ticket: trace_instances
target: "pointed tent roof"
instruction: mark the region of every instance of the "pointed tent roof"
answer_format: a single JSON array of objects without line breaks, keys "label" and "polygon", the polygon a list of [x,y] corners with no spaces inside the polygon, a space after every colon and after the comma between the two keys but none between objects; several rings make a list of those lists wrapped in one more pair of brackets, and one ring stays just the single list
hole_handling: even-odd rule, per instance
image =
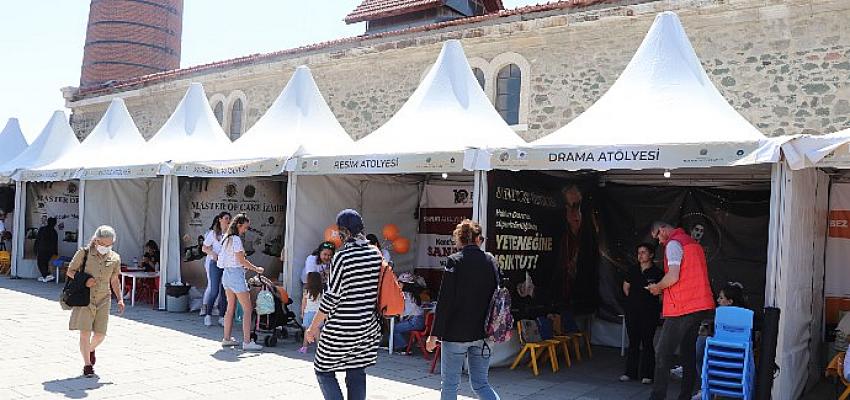
[{"label": "pointed tent roof", "polygon": [[657,15],[644,40],[618,79],[598,101],[566,126],[532,143],[527,152],[520,152],[513,158],[509,152],[501,154],[501,166],[526,166],[543,169],[581,169],[706,167],[711,166],[749,164],[779,161],[779,145],[764,136],[731,106],[712,83],[703,68],[676,14],[672,12],[664,12]]},{"label": "pointed tent roof", "polygon": [[403,173],[408,172],[449,172],[475,168],[477,149],[486,149],[518,146],[525,143],[503,120],[485,94],[474,76],[459,40],[448,40],[444,45],[434,65],[408,100],[391,119],[382,126],[344,151],[329,159],[301,162],[299,167],[306,172],[334,172],[349,173],[372,172]]},{"label": "pointed tent roof", "polygon": [[152,152],[146,150],[147,144],[132,119],[123,99],[117,98],[112,100],[108,108],[98,123],[75,151],[50,164],[22,173],[22,177],[27,180],[63,180],[76,178],[95,179],[151,177],[156,175],[159,163]]},{"label": "pointed tent roof", "polygon": [[232,144],[217,121],[208,102],[203,86],[199,83],[192,83],[175,110],[158,132],[148,141],[149,151],[165,164],[160,169],[160,173],[164,174],[173,172],[182,175],[194,175],[192,168],[176,169],[174,165],[226,159],[229,155]]},{"label": "pointed tent roof", "polygon": [[67,121],[65,113],[60,110],[56,110],[37,138],[22,152],[15,158],[0,166],[0,175],[9,176],[15,176],[16,171],[36,168],[50,163],[75,150],[79,146],[79,142]]},{"label": "pointed tent roof", "polygon": [[0,130],[0,165],[16,157],[29,146],[22,132],[17,118],[9,118],[5,126],[1,132]]},{"label": "pointed tent roof", "polygon": [[239,157],[239,160],[225,160],[218,162],[202,163],[209,167],[205,176],[215,176],[276,175],[283,172],[285,163],[291,156],[309,154],[314,155],[333,154],[341,148],[349,146],[354,142],[340,124],[322,96],[308,67],[299,66],[285,87],[266,112],[252,127],[233,143],[231,154]]}]

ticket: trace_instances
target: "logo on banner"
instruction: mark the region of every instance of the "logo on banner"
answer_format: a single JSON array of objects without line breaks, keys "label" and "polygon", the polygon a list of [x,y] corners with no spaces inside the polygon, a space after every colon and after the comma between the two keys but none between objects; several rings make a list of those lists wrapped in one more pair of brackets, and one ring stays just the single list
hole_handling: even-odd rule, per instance
[{"label": "logo on banner", "polygon": [[225,187],[224,191],[226,196],[229,198],[233,198],[237,195],[238,191],[237,187],[235,183],[228,183]]},{"label": "logo on banner", "polygon": [[833,238],[850,239],[850,210],[833,210],[829,212],[828,229],[828,235]]},{"label": "logo on banner", "polygon": [[465,205],[471,203],[471,199],[470,192],[465,189],[453,189],[454,197],[454,205]]}]

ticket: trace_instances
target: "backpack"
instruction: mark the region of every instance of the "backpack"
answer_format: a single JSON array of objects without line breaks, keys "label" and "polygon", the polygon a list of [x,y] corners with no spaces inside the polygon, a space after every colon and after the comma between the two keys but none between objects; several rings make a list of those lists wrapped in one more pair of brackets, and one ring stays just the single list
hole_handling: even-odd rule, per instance
[{"label": "backpack", "polygon": [[404,310],[404,298],[402,290],[392,269],[386,262],[382,262],[378,286],[377,306],[376,310],[379,316],[386,318],[387,317],[398,316],[402,314]]},{"label": "backpack", "polygon": [[275,306],[273,294],[268,289],[264,289],[258,293],[256,300],[256,309],[257,315],[264,315],[273,314],[275,311]]},{"label": "backpack", "polygon": [[529,319],[525,320],[521,320],[519,324],[522,331],[522,338],[525,343],[535,343],[540,342],[543,340],[539,331],[537,321]]},{"label": "backpack", "polygon": [[496,288],[493,293],[491,299],[487,317],[485,321],[485,334],[488,341],[495,343],[502,343],[511,339],[514,321],[511,312],[511,298],[509,290],[500,284],[500,275],[495,258],[488,253],[488,257],[493,267],[497,283]]}]

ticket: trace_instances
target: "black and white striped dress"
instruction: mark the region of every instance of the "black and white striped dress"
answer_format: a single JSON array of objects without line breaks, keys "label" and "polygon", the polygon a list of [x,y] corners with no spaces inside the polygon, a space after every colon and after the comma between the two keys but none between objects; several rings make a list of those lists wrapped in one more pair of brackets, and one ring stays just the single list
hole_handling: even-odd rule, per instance
[{"label": "black and white striped dress", "polygon": [[367,367],[375,364],[377,360],[377,349],[380,338],[380,331],[376,311],[378,283],[382,259],[380,251],[364,242],[348,242],[344,248],[336,253],[332,261],[329,282],[329,288],[323,295],[320,308],[328,317],[319,339],[314,362],[314,369],[319,372],[343,371],[349,369]]}]

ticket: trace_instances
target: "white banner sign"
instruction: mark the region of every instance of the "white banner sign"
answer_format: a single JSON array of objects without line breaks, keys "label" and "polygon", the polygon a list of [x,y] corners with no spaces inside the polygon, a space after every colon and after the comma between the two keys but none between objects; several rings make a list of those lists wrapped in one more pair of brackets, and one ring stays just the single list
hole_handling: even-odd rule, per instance
[{"label": "white banner sign", "polygon": [[824,288],[826,296],[845,297],[850,297],[850,266],[847,261],[850,257],[850,183],[837,183],[832,185],[830,192],[829,228],[826,249],[826,273]]},{"label": "white banner sign", "polygon": [[315,157],[299,160],[296,165],[295,170],[299,173],[307,174],[324,173],[343,173],[347,174],[366,173],[420,173],[459,172],[464,170],[464,152],[445,152],[441,153],[407,154],[399,155],[364,155],[329,157]]},{"label": "white banner sign", "polygon": [[452,233],[457,224],[464,219],[472,218],[473,192],[473,187],[464,185],[425,185],[420,204],[419,227],[417,237],[417,267],[424,268],[441,268],[445,266],[445,261],[447,256],[457,251],[452,238]]},{"label": "white banner sign", "polygon": [[58,235],[58,255],[72,257],[77,249],[79,221],[79,181],[74,181],[59,182],[30,183],[26,185],[27,189],[27,208],[25,226],[24,258],[31,259],[35,258],[34,244],[39,228],[47,225],[48,218],[56,218],[57,222],[55,229]]}]

